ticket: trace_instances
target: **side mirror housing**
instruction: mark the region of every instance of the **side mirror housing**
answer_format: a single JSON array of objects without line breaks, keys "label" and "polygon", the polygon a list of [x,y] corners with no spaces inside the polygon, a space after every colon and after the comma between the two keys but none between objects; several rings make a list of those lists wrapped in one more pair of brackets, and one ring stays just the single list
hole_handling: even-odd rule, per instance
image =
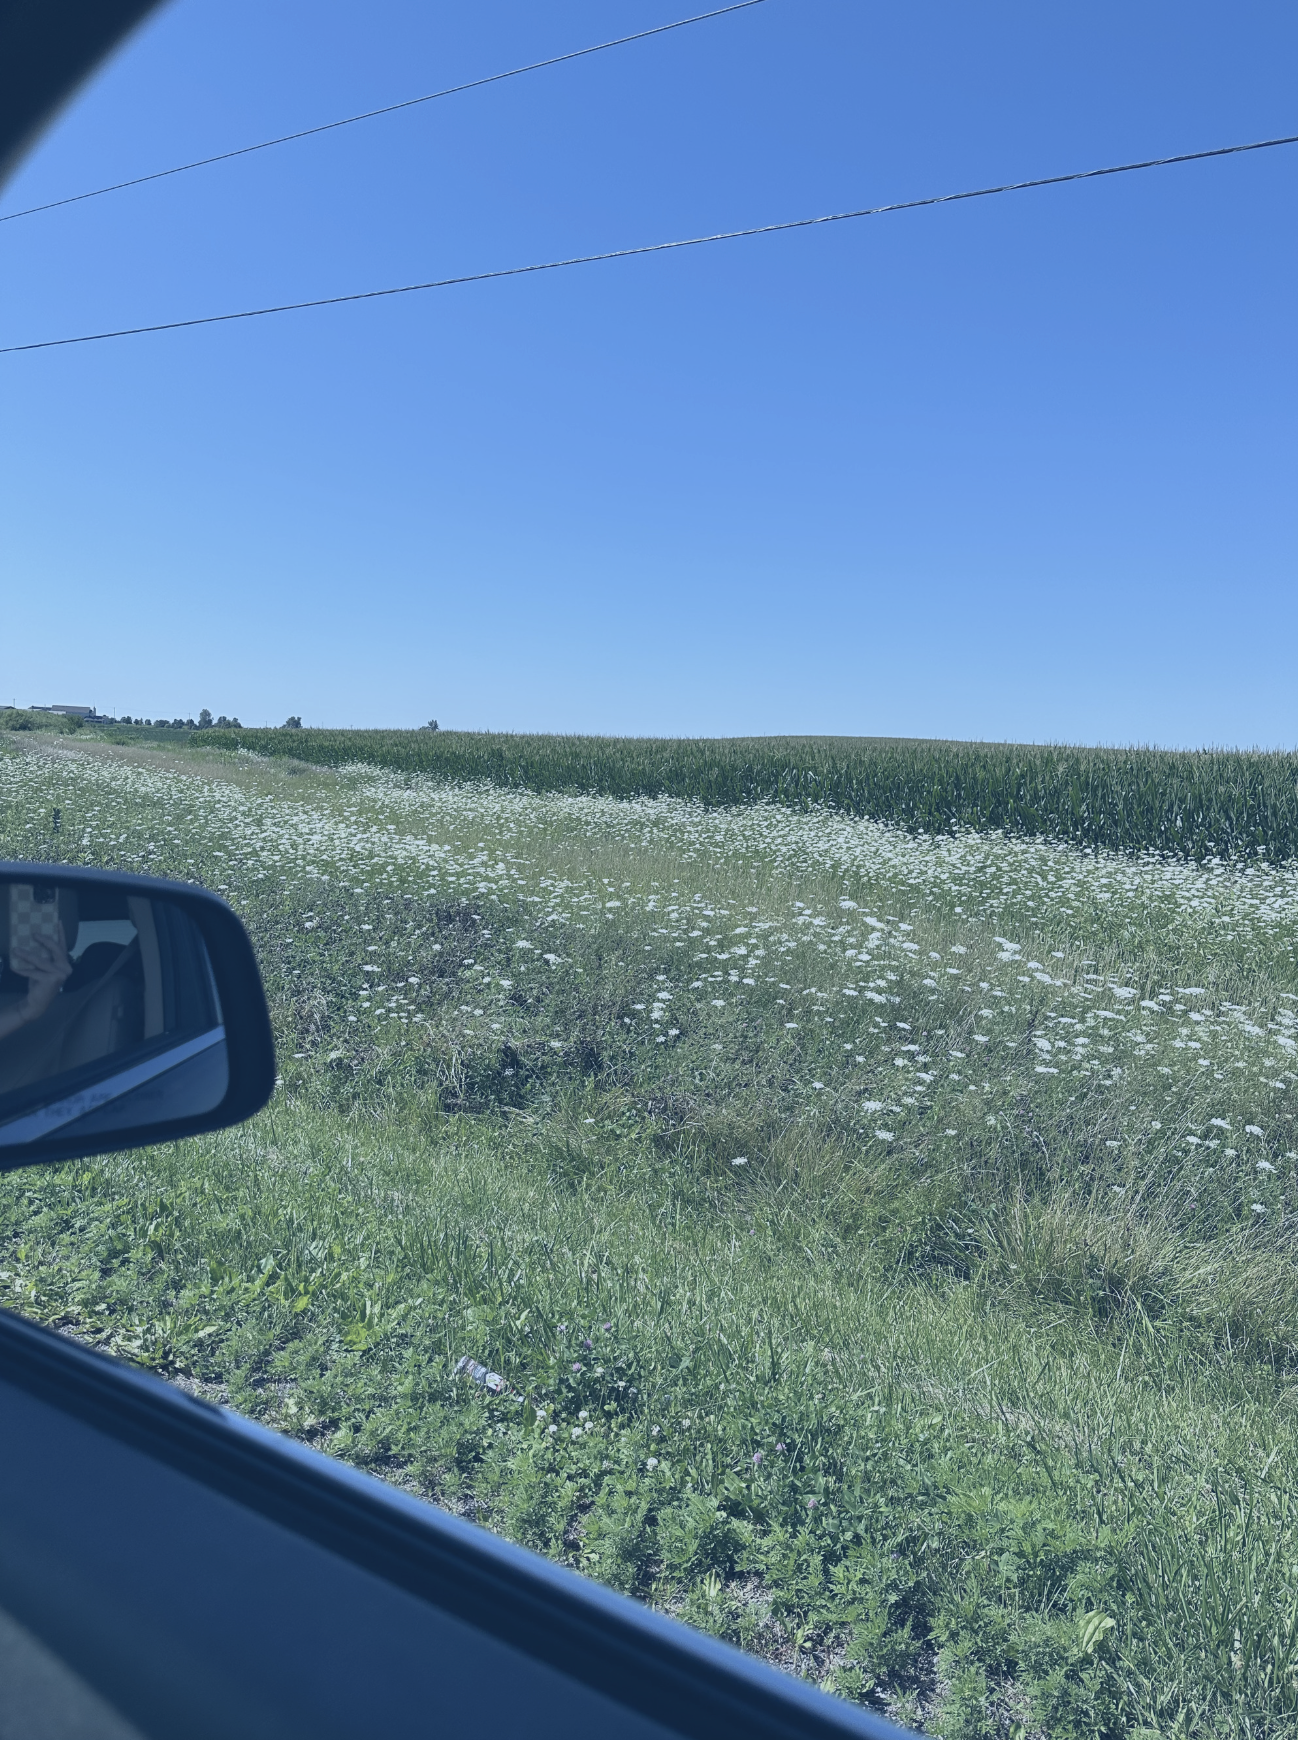
[{"label": "side mirror housing", "polygon": [[275,1085],[275,1056],[266,1001],[251,943],[238,917],[220,898],[193,885],[97,870],[34,863],[0,862],[0,1170],[162,1142],[240,1123],[265,1105]]}]

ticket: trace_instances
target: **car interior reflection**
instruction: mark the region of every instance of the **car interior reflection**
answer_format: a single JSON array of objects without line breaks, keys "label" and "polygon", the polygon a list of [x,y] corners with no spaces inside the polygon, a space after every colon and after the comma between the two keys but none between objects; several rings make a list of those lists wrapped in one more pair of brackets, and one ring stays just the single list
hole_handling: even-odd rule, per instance
[{"label": "car interior reflection", "polygon": [[190,920],[175,903],[94,887],[12,881],[0,886],[0,1145],[36,1140],[59,1131],[103,1129],[166,1121],[211,1110],[223,1099],[229,1079],[219,1001],[203,941]]}]

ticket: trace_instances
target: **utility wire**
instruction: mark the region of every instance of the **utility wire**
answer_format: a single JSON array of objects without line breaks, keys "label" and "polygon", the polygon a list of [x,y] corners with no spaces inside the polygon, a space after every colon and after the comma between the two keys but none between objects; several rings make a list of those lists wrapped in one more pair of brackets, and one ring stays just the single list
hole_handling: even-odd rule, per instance
[{"label": "utility wire", "polygon": [[736,0],[732,4],[628,35],[483,77],[462,84],[200,159],[17,211],[0,215],[1,224],[230,160],[424,104],[639,41],[764,3],[764,0]]},{"label": "utility wire", "polygon": [[980,198],[1298,144],[1297,134],[1293,135],[1028,180],[705,235],[415,283],[128,328],[0,347],[0,356],[216,324],[440,289],[702,246],[730,240],[768,235]]}]

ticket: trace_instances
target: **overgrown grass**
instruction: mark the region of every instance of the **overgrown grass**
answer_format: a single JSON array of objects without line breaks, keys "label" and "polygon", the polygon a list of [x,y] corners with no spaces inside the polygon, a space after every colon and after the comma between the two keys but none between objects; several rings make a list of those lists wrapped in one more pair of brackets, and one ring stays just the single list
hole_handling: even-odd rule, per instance
[{"label": "overgrown grass", "polygon": [[[1174,1320],[1157,1324],[1114,1295],[1101,1316],[987,1268],[974,1281],[900,1271],[782,1175],[716,1179],[658,1148],[641,1122],[577,1094],[540,1126],[441,1118],[415,1106],[380,1123],[283,1102],[247,1131],[136,1157],[13,1177],[0,1195],[7,1284],[17,1305],[102,1346],[200,1384],[224,1400],[832,1686],[949,1733],[994,1734],[1014,1721],[1047,1736],[1286,1732],[1295,1714],[1291,1384],[1274,1367],[1225,1358]],[[496,1399],[451,1374],[464,1351],[506,1375],[511,1391]]]},{"label": "overgrown grass", "polygon": [[965,827],[1055,838],[1117,851],[1174,853],[1195,859],[1267,856],[1280,861],[1298,853],[1298,755],[1215,750],[1189,752],[875,739],[794,738],[697,740],[525,735],[434,731],[273,730],[204,733],[216,745],[333,766],[361,763],[453,781],[485,780],[502,787],[608,795],[690,798],[711,805],[767,802],[803,809],[819,805],[933,834]]},{"label": "overgrown grass", "polygon": [[[225,890],[251,925],[272,997],[284,1077],[270,1110],[241,1132],[0,1180],[0,1282],[21,1309],[174,1376],[836,1689],[945,1736],[1282,1736],[1298,1723],[1298,1531],[1292,1511],[1298,1366],[1295,876],[1290,869],[1134,862],[1018,839],[925,840],[826,814],[531,794],[193,749],[170,753],[26,739],[0,762],[0,832],[5,852],[194,874]],[[508,1379],[499,1398],[452,1374],[466,1352]]]},{"label": "overgrown grass", "polygon": [[69,735],[84,729],[84,721],[77,717],[11,707],[0,707],[0,731],[27,732],[38,732],[57,735]]}]

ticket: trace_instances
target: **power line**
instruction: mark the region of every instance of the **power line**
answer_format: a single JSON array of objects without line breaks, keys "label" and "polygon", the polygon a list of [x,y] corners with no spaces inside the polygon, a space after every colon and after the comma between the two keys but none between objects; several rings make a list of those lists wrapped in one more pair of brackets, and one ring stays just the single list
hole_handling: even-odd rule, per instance
[{"label": "power line", "polygon": [[1,224],[230,160],[421,105],[639,41],[764,3],[766,0],[736,0],[732,4],[628,35],[483,77],[448,88],[168,168],[6,214],[0,214]]},{"label": "power line", "polygon": [[1050,176],[741,229],[421,282],[128,328],[0,347],[0,355],[33,351],[257,318],[262,316],[327,307],[508,278],[707,245],[724,241],[768,235],[975,199],[1298,144],[1297,134],[1276,138]]}]

